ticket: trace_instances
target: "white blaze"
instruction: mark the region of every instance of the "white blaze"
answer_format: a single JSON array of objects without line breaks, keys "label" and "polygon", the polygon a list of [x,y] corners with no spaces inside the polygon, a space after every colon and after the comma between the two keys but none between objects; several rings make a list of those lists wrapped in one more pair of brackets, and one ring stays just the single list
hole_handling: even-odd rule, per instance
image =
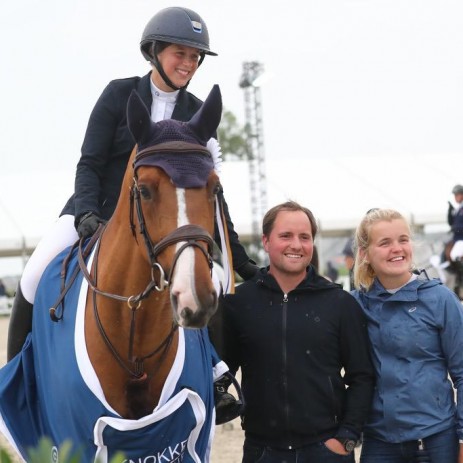
[{"label": "white blaze", "polygon": [[[193,247],[186,247],[182,252],[177,262],[173,276],[173,283],[170,291],[177,297],[177,314],[182,313],[183,308],[187,307],[194,311],[198,309],[197,299],[195,289],[195,255]],[[178,217],[177,228],[190,223],[187,215],[185,193],[185,189],[181,188],[176,188],[177,199]],[[176,252],[186,242],[183,241],[176,244]]]}]

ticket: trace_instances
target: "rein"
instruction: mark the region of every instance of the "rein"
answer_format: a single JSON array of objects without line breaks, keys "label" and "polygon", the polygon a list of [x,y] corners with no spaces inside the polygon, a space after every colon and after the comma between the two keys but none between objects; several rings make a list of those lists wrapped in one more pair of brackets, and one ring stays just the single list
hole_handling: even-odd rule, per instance
[{"label": "rein", "polygon": [[[194,225],[185,225],[173,231],[155,245],[148,247],[148,252],[151,262],[151,280],[143,291],[137,295],[125,296],[107,292],[98,288],[96,278],[101,239],[97,242],[95,250],[94,267],[95,279],[93,280],[86,266],[81,244],[78,249],[78,257],[79,267],[93,293],[93,307],[98,329],[105,343],[115,359],[124,370],[136,379],[143,379],[146,375],[144,368],[144,361],[152,357],[163,349],[159,365],[161,364],[169,349],[178,326],[173,324],[171,330],[159,346],[149,353],[141,357],[133,357],[133,347],[135,335],[136,313],[141,306],[142,300],[147,298],[153,290],[161,292],[169,285],[177,262],[182,252],[189,247],[196,247],[202,251],[212,269],[212,253],[213,241],[209,234],[201,227]],[[119,301],[126,302],[132,313],[130,327],[128,358],[129,362],[134,365],[134,369],[129,368],[110,340],[104,328],[99,315],[96,299],[96,294]],[[166,249],[172,245],[182,241],[187,241],[176,251],[169,274],[169,279],[165,280],[165,273],[162,267],[157,261],[157,257]],[[144,237],[145,243],[151,243],[151,239],[145,227],[140,227],[140,232]],[[154,276],[154,269],[158,269],[160,281],[157,286]],[[196,242],[203,239],[207,244],[207,250],[200,244]],[[143,217],[142,212],[139,212],[139,217]],[[155,373],[151,372],[150,377]]]},{"label": "rein", "polygon": [[[82,250],[81,242],[78,249],[78,260],[80,269],[91,290],[95,293],[108,298],[127,303],[128,307],[133,310],[140,308],[142,300],[147,298],[152,291],[155,290],[160,292],[164,290],[167,283],[164,277],[165,273],[161,266],[156,262],[151,265],[151,278],[145,289],[140,293],[138,295],[124,296],[104,291],[100,289],[96,286],[96,280],[94,281],[89,273],[84,258]],[[95,266],[97,266],[98,259],[101,240],[97,241],[95,251]],[[159,287],[156,283],[154,276],[154,270],[155,268],[159,270],[160,275]]]},{"label": "rein", "polygon": [[[135,221],[134,220],[135,210],[138,223],[139,231],[143,238],[151,269],[150,280],[144,290],[136,295],[124,296],[101,290],[97,285],[97,273],[100,244],[106,225],[99,227],[84,249],[84,239],[82,238],[73,245],[62,266],[61,275],[61,293],[56,303],[50,310],[50,316],[53,321],[57,322],[63,319],[64,313],[64,302],[65,296],[75,280],[80,270],[93,293],[93,307],[97,327],[105,343],[115,359],[124,370],[136,379],[146,378],[143,365],[144,361],[162,350],[160,364],[168,351],[178,327],[174,322],[170,331],[160,345],[143,357],[134,357],[133,351],[135,336],[136,314],[142,303],[153,291],[163,292],[171,283],[177,263],[184,250],[190,247],[199,249],[206,259],[212,276],[213,261],[212,257],[214,243],[212,238],[206,230],[199,226],[190,224],[182,226],[172,232],[154,245],[147,228],[141,202],[141,197],[136,174],[136,163],[134,162],[134,171],[133,183],[130,189],[129,219],[132,235],[138,245]],[[98,312],[97,301],[97,295],[126,303],[132,313],[131,317],[128,352],[128,360],[135,368],[129,368],[110,340],[104,328]],[[182,243],[175,253],[166,280],[166,273],[158,260],[159,255],[169,247],[178,243]],[[69,260],[77,247],[77,253],[78,265],[66,284],[66,279]],[[93,271],[94,277],[89,273],[85,261],[96,244]],[[137,154],[138,163],[143,157],[154,156],[158,151],[146,150]],[[62,310],[60,316],[56,314],[58,305],[62,305]],[[158,284],[155,276],[158,272]]]},{"label": "rein", "polygon": [[[130,375],[137,379],[142,379],[147,377],[144,368],[144,361],[150,358],[163,349],[158,365],[160,366],[168,351],[172,343],[174,334],[178,327],[176,324],[172,324],[171,330],[159,346],[149,353],[141,357],[133,357],[133,346],[135,334],[136,311],[140,308],[143,293],[149,294],[148,290],[150,284],[145,291],[136,297],[124,297],[98,290],[96,286],[97,282],[96,280],[98,261],[99,248],[100,240],[95,251],[95,284],[91,283],[89,274],[83,261],[83,268],[88,276],[87,281],[93,292],[92,298],[93,302],[94,313],[98,329],[105,343],[120,366],[124,370]],[[128,305],[132,312],[131,317],[128,357],[129,362],[134,365],[134,370],[129,368],[110,340],[105,330],[100,318],[96,298],[97,293],[98,294],[127,302]],[[138,298],[140,298],[135,306],[131,303]],[[163,291],[156,286],[153,286],[159,291]],[[81,254],[79,254],[79,264],[80,262]],[[163,275],[162,268],[159,266],[161,270]],[[150,376],[154,375],[153,371]]]},{"label": "rein", "polygon": [[[213,241],[209,233],[199,226],[190,224],[182,226],[170,233],[154,245],[145,224],[138,188],[135,179],[130,196],[130,222],[133,235],[136,241],[135,226],[133,219],[133,203],[135,203],[140,232],[143,237],[148,256],[150,261],[151,273],[149,282],[143,291],[136,295],[124,296],[104,291],[98,288],[96,278],[101,238],[107,226],[101,225],[84,248],[84,239],[78,240],[72,247],[63,264],[61,272],[61,292],[58,300],[50,310],[50,318],[57,323],[64,317],[64,298],[80,270],[93,293],[93,303],[94,313],[98,329],[105,343],[115,359],[126,372],[138,380],[147,376],[144,370],[144,361],[153,356],[162,350],[159,366],[168,352],[178,326],[173,324],[171,330],[158,347],[142,357],[134,357],[133,352],[137,310],[141,307],[142,301],[148,297],[153,290],[163,292],[172,280],[176,265],[181,255],[186,248],[193,247],[199,249],[207,260],[211,273],[213,265],[212,255],[213,247]],[[132,313],[131,317],[128,356],[129,362],[134,365],[133,370],[128,366],[111,342],[104,328],[99,315],[96,299],[98,295],[126,303]],[[175,253],[167,281],[165,277],[165,271],[157,260],[159,255],[169,247],[180,242],[184,242]],[[66,285],[67,267],[72,254],[77,249],[78,265]],[[90,275],[85,261],[95,244],[94,270],[95,278]],[[62,305],[62,311],[60,316],[56,315],[57,306]],[[156,283],[155,271],[159,272],[159,284]],[[206,246],[202,245],[198,241],[206,242]]]},{"label": "rein", "polygon": [[[102,233],[104,226],[100,224],[96,232],[90,239],[84,250],[82,251],[83,240],[81,239],[77,240],[71,247],[69,252],[63,261],[60,273],[60,284],[61,292],[56,302],[49,310],[51,321],[58,322],[63,318],[65,309],[64,300],[67,293],[72,286],[81,268],[77,266],[66,284],[67,270],[68,265],[74,251],[78,246],[78,248],[83,260],[88,257],[95,244],[98,240]],[[60,305],[62,306],[61,316],[56,314],[57,310]]]}]

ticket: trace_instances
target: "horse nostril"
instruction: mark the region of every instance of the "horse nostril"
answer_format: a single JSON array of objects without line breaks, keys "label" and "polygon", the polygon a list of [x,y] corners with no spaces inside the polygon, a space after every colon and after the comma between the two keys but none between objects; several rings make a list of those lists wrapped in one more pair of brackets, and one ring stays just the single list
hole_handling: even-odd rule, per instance
[{"label": "horse nostril", "polygon": [[186,308],[183,308],[180,314],[183,321],[183,325],[189,327],[194,327],[195,325],[195,312],[188,307],[184,307]]}]

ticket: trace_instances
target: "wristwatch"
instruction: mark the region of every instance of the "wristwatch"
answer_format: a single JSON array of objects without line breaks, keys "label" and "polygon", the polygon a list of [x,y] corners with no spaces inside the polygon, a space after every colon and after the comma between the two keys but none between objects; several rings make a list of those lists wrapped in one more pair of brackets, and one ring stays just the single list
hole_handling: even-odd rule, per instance
[{"label": "wristwatch", "polygon": [[344,447],[345,450],[350,453],[351,452],[354,450],[357,444],[358,443],[354,440],[349,439],[345,438],[346,439],[335,437],[335,439],[339,441]]}]

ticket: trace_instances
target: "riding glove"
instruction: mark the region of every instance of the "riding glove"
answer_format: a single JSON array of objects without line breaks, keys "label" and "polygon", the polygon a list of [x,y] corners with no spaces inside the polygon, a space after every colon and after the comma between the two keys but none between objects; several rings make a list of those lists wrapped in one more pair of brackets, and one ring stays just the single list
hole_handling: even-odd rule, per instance
[{"label": "riding glove", "polygon": [[91,236],[95,233],[98,228],[100,224],[104,224],[106,221],[98,216],[92,212],[88,212],[81,217],[77,226],[77,232],[80,238],[86,238]]},{"label": "riding glove", "polygon": [[246,262],[237,268],[236,271],[240,276],[243,280],[248,280],[252,278],[258,272],[259,268],[254,261],[250,259],[250,260]]}]

